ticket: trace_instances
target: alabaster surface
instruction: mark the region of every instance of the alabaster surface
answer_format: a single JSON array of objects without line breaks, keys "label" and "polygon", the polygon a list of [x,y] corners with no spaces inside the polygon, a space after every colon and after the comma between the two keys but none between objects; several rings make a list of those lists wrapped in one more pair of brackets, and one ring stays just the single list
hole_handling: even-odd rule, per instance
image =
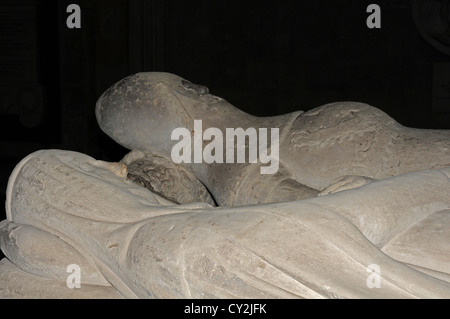
[{"label": "alabaster surface", "polygon": [[[6,205],[7,219],[0,223],[0,246],[6,257],[0,263],[0,297],[7,298],[450,298],[450,131],[405,128],[379,109],[362,103],[350,102],[333,103],[305,112],[300,111],[281,116],[262,118],[246,114],[223,99],[210,94],[207,88],[168,73],[141,73],[126,78],[111,87],[99,99],[95,111],[101,129],[118,143],[128,148],[131,152],[116,163],[100,161],[81,153],[63,150],[42,150],[31,154],[20,162],[12,173],[8,184]],[[237,163],[175,163],[171,152],[178,141],[171,139],[171,132],[181,127],[194,132],[200,119],[203,129],[212,127],[224,132],[229,128],[278,128],[280,143],[270,145],[276,170],[273,174],[262,174],[261,168],[269,164],[260,161]],[[68,288],[68,265],[77,265],[81,271],[81,288]],[[203,139],[200,144],[204,148],[209,142]],[[373,267],[379,270],[374,278]]]}]

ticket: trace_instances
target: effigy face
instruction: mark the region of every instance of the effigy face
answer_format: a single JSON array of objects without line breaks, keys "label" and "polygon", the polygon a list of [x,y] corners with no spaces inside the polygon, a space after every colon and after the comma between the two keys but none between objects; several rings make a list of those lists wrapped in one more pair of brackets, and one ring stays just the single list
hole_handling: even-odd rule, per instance
[{"label": "effigy face", "polygon": [[260,118],[244,113],[223,99],[210,94],[208,88],[167,73],[143,73],[124,79],[106,91],[97,102],[96,113],[101,130],[131,151],[120,163],[102,162],[80,153],[60,150],[43,150],[31,154],[18,164],[10,178],[7,194],[7,220],[0,222],[0,246],[7,258],[0,262],[0,297],[140,298],[449,298],[450,292],[450,135],[448,131],[411,129],[400,125],[383,112],[366,104],[351,102],[332,103],[304,113],[300,111],[278,117]]}]

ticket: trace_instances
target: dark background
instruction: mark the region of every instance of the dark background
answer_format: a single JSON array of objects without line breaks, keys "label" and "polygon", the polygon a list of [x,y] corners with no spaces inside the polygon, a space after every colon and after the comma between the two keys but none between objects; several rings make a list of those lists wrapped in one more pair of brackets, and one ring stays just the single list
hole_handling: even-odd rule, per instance
[{"label": "dark background", "polygon": [[[277,115],[301,109],[305,111],[329,102],[348,100],[365,102],[380,108],[404,125],[414,127],[450,129],[450,58],[444,48],[450,34],[445,15],[446,0],[387,1],[341,0],[264,1],[184,0],[0,0],[0,201],[4,203],[7,180],[13,168],[24,157],[37,149],[56,148],[82,152],[101,160],[118,161],[128,152],[101,132],[97,125],[94,112],[95,102],[105,89],[125,76],[141,71],[164,71],[177,74],[195,83],[207,85],[212,93],[222,97],[249,113],[264,116]],[[66,26],[67,6],[73,2],[81,6],[82,29],[70,29]],[[366,8],[371,2],[381,6],[381,29],[368,29]],[[421,24],[413,18],[417,2],[426,12],[427,20]],[[425,36],[422,30],[427,30],[444,45],[439,47]],[[0,209],[0,219],[4,219],[4,211]]]}]

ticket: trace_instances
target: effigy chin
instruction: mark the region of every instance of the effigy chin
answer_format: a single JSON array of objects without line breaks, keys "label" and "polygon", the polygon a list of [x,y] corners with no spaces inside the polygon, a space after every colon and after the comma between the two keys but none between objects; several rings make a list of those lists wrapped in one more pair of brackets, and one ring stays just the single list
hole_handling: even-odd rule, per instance
[{"label": "effigy chin", "polygon": [[245,113],[221,98],[210,94],[208,88],[169,73],[140,73],[118,81],[99,98],[94,112],[102,131],[131,152],[118,162],[106,162],[70,150],[41,150],[27,156],[16,166],[8,181],[6,207],[7,219],[0,222],[0,246],[6,257],[0,261],[0,298],[15,298],[450,298],[450,131],[405,128],[379,109],[362,103],[350,102],[331,103],[305,112],[299,111],[277,117],[258,117]]}]

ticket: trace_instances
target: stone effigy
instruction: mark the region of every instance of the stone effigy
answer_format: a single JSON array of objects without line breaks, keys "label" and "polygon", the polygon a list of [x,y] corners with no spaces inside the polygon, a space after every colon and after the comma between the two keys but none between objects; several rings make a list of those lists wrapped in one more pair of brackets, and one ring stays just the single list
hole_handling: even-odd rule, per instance
[{"label": "stone effigy", "polygon": [[[330,104],[305,113],[299,112],[272,118],[259,118],[243,113],[222,99],[209,94],[206,88],[167,73],[147,73],[126,78],[106,91],[99,100],[96,111],[100,127],[115,140],[132,151],[118,163],[103,162],[76,152],[57,150],[43,150],[31,154],[20,162],[11,174],[7,190],[7,220],[0,222],[0,246],[6,257],[0,263],[0,296],[4,298],[355,298],[450,298],[450,135],[448,131],[410,129],[400,125],[381,111],[364,104],[348,102]],[[215,127],[224,132],[230,127],[279,128],[279,170],[273,174],[261,174],[261,167],[268,164],[259,161],[236,163],[174,163],[171,157],[176,140],[171,139],[171,132],[180,127],[195,131],[195,120],[202,120],[203,128]],[[79,268],[79,288],[71,288],[71,265]],[[239,145],[234,145],[235,154],[239,154]],[[202,150],[209,143],[203,139]]]},{"label": "stone effigy", "polygon": [[423,130],[404,127],[381,111],[366,104],[351,102],[331,103],[304,113],[300,111],[276,117],[256,117],[243,112],[223,99],[207,93],[207,87],[193,84],[175,75],[166,73],[140,73],[124,79],[111,87],[100,97],[96,109],[97,120],[102,130],[117,142],[128,149],[159,154],[170,159],[175,142],[170,140],[171,132],[182,126],[194,132],[194,120],[202,120],[203,128],[216,128],[223,132],[230,128],[279,128],[279,170],[274,174],[260,174],[261,163],[194,163],[186,164],[210,191],[219,205],[233,206],[301,199],[313,197],[326,188],[336,179],[348,176],[339,184],[352,183],[358,186],[372,179],[381,179],[422,169],[440,168],[450,165],[450,132],[442,130]]}]

